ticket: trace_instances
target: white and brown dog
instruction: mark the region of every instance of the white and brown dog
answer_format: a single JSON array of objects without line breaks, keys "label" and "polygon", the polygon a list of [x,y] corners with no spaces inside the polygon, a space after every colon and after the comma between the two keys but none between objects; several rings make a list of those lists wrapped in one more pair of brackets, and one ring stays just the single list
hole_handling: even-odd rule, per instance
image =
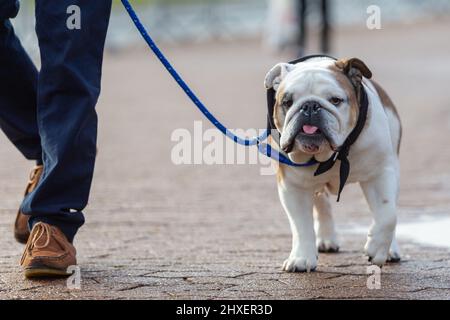
[{"label": "white and brown dog", "polygon": [[[265,85],[267,89],[274,89],[276,94],[273,118],[274,124],[280,135],[279,148],[287,153],[291,161],[298,163],[305,163],[313,157],[320,162],[328,160],[345,141],[356,125],[360,108],[357,87],[363,88],[367,94],[368,106],[366,122],[359,136],[352,146],[348,155],[351,168],[348,178],[349,183],[356,182],[360,184],[373,215],[373,222],[369,231],[365,251],[372,263],[382,266],[387,260],[400,261],[400,255],[395,238],[396,218],[396,206],[399,189],[399,160],[398,155],[401,137],[401,123],[397,112],[392,102],[384,90],[377,84],[370,80],[371,72],[360,59],[335,60],[327,57],[316,57],[297,64],[281,63],[273,67],[266,76]],[[302,168],[280,164],[278,171],[278,187],[280,200],[289,218],[293,239],[291,252],[282,269],[289,272],[301,272],[315,270],[319,252],[337,252],[339,248],[328,194],[338,194],[340,179],[339,165],[335,165],[328,171],[318,176],[313,176],[317,166]]]}]

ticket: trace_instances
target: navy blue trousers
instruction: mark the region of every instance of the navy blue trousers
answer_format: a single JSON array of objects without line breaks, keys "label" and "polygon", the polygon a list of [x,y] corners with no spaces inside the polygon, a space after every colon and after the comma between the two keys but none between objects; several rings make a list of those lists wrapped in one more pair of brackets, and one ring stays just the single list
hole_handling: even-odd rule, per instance
[{"label": "navy blue trousers", "polygon": [[[41,70],[37,70],[16,36],[9,20],[17,15],[19,7],[18,0],[0,0],[0,127],[9,139],[26,158],[44,164],[44,171],[40,181],[35,190],[24,199],[21,208],[24,213],[30,216],[30,228],[36,223],[42,221],[59,227],[72,242],[78,228],[84,224],[83,210],[87,205],[93,174],[96,155],[97,119],[95,108],[100,92],[101,74],[104,45],[111,9],[111,0],[36,0],[36,31],[39,43],[41,59]],[[80,8],[80,29],[73,27],[74,11],[67,9],[74,4]]]}]

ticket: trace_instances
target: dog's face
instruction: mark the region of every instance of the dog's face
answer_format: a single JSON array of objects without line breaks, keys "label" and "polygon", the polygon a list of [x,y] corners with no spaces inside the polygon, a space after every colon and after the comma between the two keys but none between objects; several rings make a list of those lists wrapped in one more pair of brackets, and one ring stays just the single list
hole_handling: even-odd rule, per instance
[{"label": "dog's face", "polygon": [[318,161],[327,160],[331,155],[345,140],[356,124],[359,109],[356,88],[358,89],[363,77],[371,78],[371,72],[360,59],[341,60],[337,61],[327,58],[315,58],[294,65],[285,63],[278,64],[270,70],[265,79],[265,85],[267,89],[273,88],[276,92],[276,99],[273,116],[274,123],[281,135],[280,142],[281,149],[287,153],[292,161],[304,154],[314,155]]}]

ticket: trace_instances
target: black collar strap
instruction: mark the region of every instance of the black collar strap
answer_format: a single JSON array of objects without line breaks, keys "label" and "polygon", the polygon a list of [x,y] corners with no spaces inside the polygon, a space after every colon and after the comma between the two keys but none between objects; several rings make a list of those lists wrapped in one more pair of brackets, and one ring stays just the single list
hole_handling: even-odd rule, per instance
[{"label": "black collar strap", "polygon": [[[337,160],[341,161],[340,170],[340,182],[337,200],[339,203],[341,194],[348,178],[350,171],[350,164],[348,158],[350,148],[360,135],[365,126],[368,110],[368,99],[367,94],[362,84],[360,88],[355,88],[355,90],[359,96],[359,112],[357,122],[354,128],[345,141],[332,156],[331,158],[324,162],[320,162],[318,167],[314,174],[314,177],[320,175],[332,169]],[[267,90],[268,112],[268,131],[276,130],[273,119],[276,91],[272,88]],[[336,58],[325,55],[311,55],[289,62],[292,64],[296,64],[310,59],[323,57],[337,60]],[[279,141],[279,137],[274,136],[275,140]]]},{"label": "black collar strap", "polygon": [[342,192],[349,175],[350,169],[350,164],[348,158],[349,151],[351,146],[357,139],[364,128],[366,122],[368,109],[368,99],[367,94],[361,83],[360,97],[359,102],[359,113],[357,123],[355,127],[342,145],[333,155],[329,160],[320,163],[314,175],[315,176],[320,175],[330,170],[338,159],[341,163],[340,168],[340,182],[337,200],[339,203],[341,192]]}]

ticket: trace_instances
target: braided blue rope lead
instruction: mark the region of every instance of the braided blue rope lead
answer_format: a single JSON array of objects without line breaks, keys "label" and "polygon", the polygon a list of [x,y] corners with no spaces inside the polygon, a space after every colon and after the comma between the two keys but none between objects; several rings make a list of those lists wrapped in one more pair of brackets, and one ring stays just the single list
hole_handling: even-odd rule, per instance
[{"label": "braided blue rope lead", "polygon": [[148,45],[174,79],[197,107],[213,125],[225,135],[240,145],[249,146],[257,145],[259,151],[265,155],[285,164],[298,167],[311,166],[317,163],[313,158],[308,163],[298,164],[292,162],[292,161],[273,149],[267,144],[260,143],[268,138],[270,131],[266,130],[259,136],[249,139],[244,139],[234,134],[223,125],[219,120],[214,117],[181,77],[164,55],[144,27],[132,6],[128,0],[121,0],[123,5],[131,18],[136,27]]}]

